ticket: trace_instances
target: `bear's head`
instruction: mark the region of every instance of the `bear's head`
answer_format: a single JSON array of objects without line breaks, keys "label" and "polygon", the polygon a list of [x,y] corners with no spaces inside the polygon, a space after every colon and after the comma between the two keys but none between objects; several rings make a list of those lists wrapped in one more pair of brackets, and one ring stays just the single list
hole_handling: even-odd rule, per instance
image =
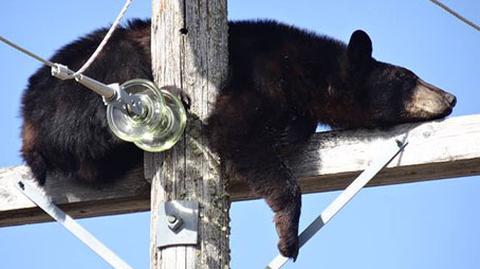
[{"label": "bear's head", "polygon": [[375,60],[372,56],[372,43],[368,35],[363,31],[357,30],[352,35],[347,48],[342,72],[346,86],[353,95],[354,104],[361,115],[361,119],[355,123],[356,127],[382,127],[401,123],[431,120],[441,118],[450,114],[456,103],[456,97],[451,94],[425,82],[408,69]]}]

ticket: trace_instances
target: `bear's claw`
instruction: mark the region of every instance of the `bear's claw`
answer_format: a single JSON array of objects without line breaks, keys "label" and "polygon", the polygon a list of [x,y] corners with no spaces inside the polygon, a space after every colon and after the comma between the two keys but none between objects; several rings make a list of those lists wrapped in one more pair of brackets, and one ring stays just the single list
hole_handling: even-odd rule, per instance
[{"label": "bear's claw", "polygon": [[281,239],[279,240],[278,245],[279,252],[285,257],[292,258],[294,262],[295,261],[296,261],[298,254],[299,250],[299,246],[298,237],[293,237],[295,238],[285,239],[286,240]]}]

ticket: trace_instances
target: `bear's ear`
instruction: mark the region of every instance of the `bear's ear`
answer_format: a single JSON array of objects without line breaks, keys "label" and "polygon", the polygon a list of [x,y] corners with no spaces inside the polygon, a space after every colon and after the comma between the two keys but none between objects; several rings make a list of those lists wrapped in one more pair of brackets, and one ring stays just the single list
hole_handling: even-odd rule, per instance
[{"label": "bear's ear", "polygon": [[348,58],[350,62],[356,65],[366,63],[371,59],[372,55],[372,43],[370,38],[367,33],[361,30],[356,30],[351,36],[348,46],[347,51]]}]

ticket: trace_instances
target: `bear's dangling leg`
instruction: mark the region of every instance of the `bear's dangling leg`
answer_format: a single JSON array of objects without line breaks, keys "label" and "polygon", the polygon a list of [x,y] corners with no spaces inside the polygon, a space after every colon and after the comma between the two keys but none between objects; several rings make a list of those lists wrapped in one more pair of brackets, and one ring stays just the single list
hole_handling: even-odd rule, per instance
[{"label": "bear's dangling leg", "polygon": [[[278,247],[282,255],[296,259],[298,252],[298,227],[301,204],[301,191],[292,173],[283,162],[276,148],[283,149],[285,145],[305,140],[309,135],[304,133],[313,133],[315,124],[308,119],[302,119],[307,122],[302,124],[301,119],[293,117],[290,113],[280,110],[276,106],[270,107],[273,103],[257,92],[237,90],[242,93],[238,95],[220,95],[217,99],[214,110],[207,121],[207,131],[211,148],[220,155],[228,167],[234,170],[228,173],[234,173],[248,184],[252,191],[264,198],[275,214],[274,220],[279,238]],[[272,122],[271,117],[276,118]]]},{"label": "bear's dangling leg", "polygon": [[274,212],[274,221],[279,238],[278,247],[280,252],[283,256],[292,258],[295,260],[298,254],[298,228],[301,205],[301,192],[296,180],[288,167],[282,161],[275,151],[270,145],[262,144],[261,146],[255,147],[254,151],[247,153],[238,151],[232,161],[233,166],[238,174],[246,180],[249,186],[254,192],[263,197]]}]

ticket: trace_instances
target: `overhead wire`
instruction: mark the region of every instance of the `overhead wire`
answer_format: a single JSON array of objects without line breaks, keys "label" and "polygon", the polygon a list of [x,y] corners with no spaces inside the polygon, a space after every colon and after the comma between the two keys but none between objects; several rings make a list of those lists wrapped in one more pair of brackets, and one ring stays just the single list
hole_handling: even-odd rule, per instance
[{"label": "overhead wire", "polygon": [[30,51],[11,41],[7,39],[0,35],[0,41],[1,41],[14,48],[31,57],[37,60],[50,67],[54,67],[55,64],[52,62],[43,58],[36,54]]},{"label": "overhead wire", "polygon": [[126,0],[125,4],[124,5],[113,23],[101,42],[96,49],[89,58],[82,66],[78,71],[71,75],[71,79],[79,75],[85,71],[91,64],[96,58],[98,55],[103,49],[112,35],[114,31],[117,27],[133,0]]},{"label": "overhead wire", "polygon": [[[62,77],[62,79],[72,79],[77,77],[81,75],[94,61],[96,59],[107,43],[123,17],[133,0],[126,0],[124,5],[102,40],[98,46],[92,54],[88,59],[82,66],[78,71],[74,72],[71,71],[67,74]],[[37,60],[50,67],[54,68],[60,64],[54,63],[50,61],[45,59],[23,47],[11,41],[0,35],[0,40],[6,44],[33,58]]]},{"label": "overhead wire", "polygon": [[462,16],[462,15],[450,8],[441,2],[437,0],[429,0],[447,12],[454,16],[468,25],[472,27],[478,31],[480,31],[480,26]]}]

